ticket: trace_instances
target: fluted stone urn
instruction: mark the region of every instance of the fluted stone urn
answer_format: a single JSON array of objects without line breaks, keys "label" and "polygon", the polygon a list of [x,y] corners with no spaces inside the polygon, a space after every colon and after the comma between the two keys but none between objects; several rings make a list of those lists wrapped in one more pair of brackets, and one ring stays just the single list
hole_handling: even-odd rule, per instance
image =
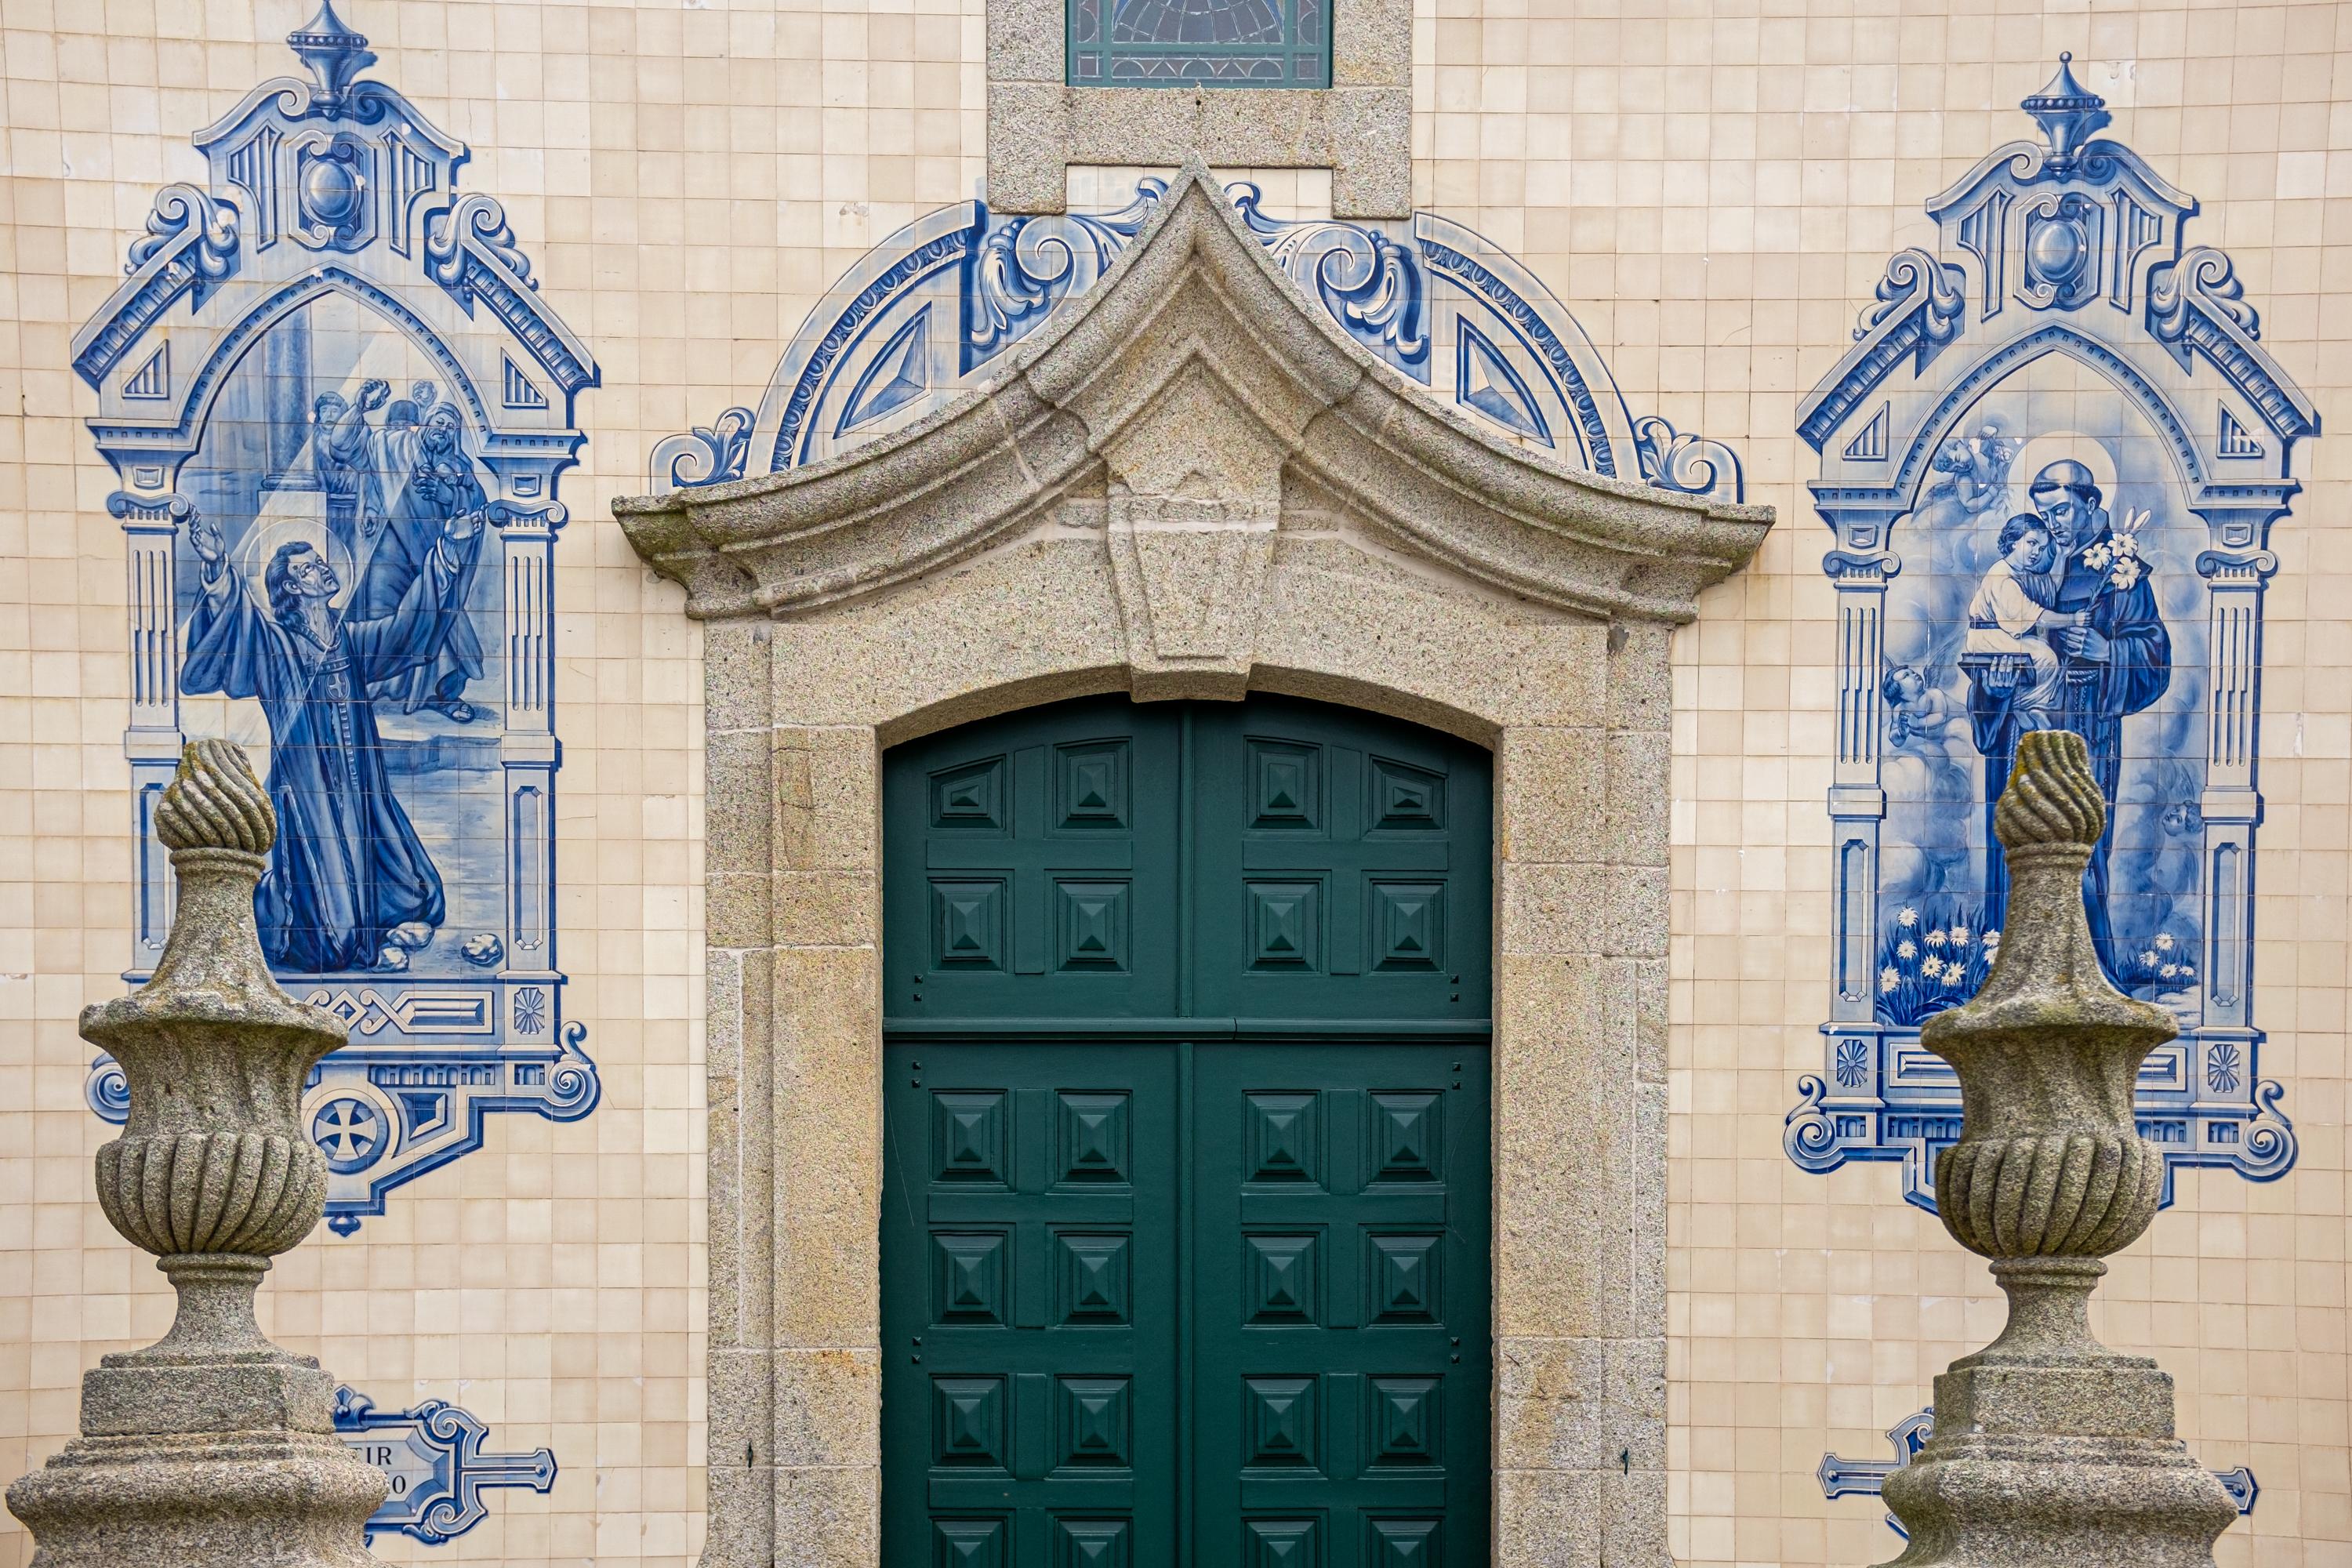
[{"label": "fluted stone urn", "polygon": [[1910,1534],[1900,1568],[2210,1568],[2212,1544],[2236,1513],[2220,1484],[2175,1437],[2172,1380],[2151,1359],[2112,1352],[2092,1334],[2087,1305],[2109,1256],[2141,1237],[2156,1214],[2165,1174],[2161,1152],[2137,1134],[2133,1095],[2142,1058],[2178,1032],[2168,1012],[2119,994],[2102,972],[2082,900],[2083,870],[2105,826],[2105,805],[2082,738],[2067,731],[2027,733],[1994,818],[2011,879],[2006,929],[1994,967],[1975,999],[1927,1023],[1922,1043],[1954,1066],[1963,1095],[1964,1133],[1936,1166],[1937,1205],[1947,1230],[1966,1247],[1987,1258],[2011,1307],[2001,1336],[1935,1380],[1935,1434],[1916,1460],[1885,1481],[1885,1500]]},{"label": "fluted stone urn", "polygon": [[124,1237],[154,1255],[178,1294],[171,1333],[146,1350],[108,1354],[84,1377],[79,1440],[7,1489],[7,1504],[36,1538],[35,1568],[360,1567],[371,1563],[362,1526],[386,1494],[382,1474],[352,1455],[332,1434],[332,1378],[313,1360],[275,1347],[257,1328],[254,1295],[273,1257],[299,1244],[322,1216],[328,1171],[299,1117],[308,1071],[345,1038],[331,1015],[291,999],[271,978],[258,945],[252,900],[277,829],[269,801],[240,749],[224,741],[191,742],[154,815],[179,884],[175,919],[156,973],[137,993],[85,1008],[79,1032],[120,1062],[130,1089],[127,1125],[96,1157],[98,1194],[105,1215]]}]

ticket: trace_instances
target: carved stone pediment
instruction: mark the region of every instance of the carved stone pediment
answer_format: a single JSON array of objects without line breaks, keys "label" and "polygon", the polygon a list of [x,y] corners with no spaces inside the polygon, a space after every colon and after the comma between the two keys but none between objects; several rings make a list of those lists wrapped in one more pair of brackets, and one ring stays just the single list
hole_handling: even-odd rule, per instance
[{"label": "carved stone pediment", "polygon": [[1140,695],[1169,696],[1243,696],[1255,651],[1258,604],[1281,515],[1281,471],[1293,441],[1258,415],[1202,354],[1184,353],[1177,369],[1135,415],[1121,423],[1104,451],[1109,488],[1108,534],[1113,575],[1127,634],[1127,658]]},{"label": "carved stone pediment", "polygon": [[1696,594],[1746,563],[1771,521],[1769,508],[1730,505],[1581,471],[1484,433],[1350,340],[1275,263],[1202,166],[1182,172],[1143,231],[1097,283],[971,395],[897,435],[824,461],[759,478],[615,502],[632,544],[656,569],[687,585],[696,616],[792,616],[880,591],[1076,516],[1107,518],[1107,548],[1129,626],[1129,661],[1156,695],[1196,694],[1247,679],[1259,593],[1291,480],[1330,498],[1383,542],[1495,591],[1574,613],[1679,622],[1693,617]]}]

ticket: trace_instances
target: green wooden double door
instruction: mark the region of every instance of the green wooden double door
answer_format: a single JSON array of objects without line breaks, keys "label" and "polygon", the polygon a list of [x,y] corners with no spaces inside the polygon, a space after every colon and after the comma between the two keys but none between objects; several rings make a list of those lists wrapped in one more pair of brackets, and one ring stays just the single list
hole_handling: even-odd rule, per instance
[{"label": "green wooden double door", "polygon": [[886,1165],[882,1205],[884,1563],[892,1568],[1473,1568],[1489,1554],[1489,1078],[1491,779],[1486,753],[1446,736],[1316,704],[1258,697],[1242,704],[1138,704],[1106,698],[1032,710],[894,749],[885,762]]}]

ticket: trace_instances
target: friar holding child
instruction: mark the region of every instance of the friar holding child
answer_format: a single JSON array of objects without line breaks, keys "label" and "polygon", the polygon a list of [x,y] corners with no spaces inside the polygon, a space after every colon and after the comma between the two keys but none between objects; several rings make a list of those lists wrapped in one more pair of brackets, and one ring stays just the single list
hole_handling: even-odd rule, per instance
[{"label": "friar holding child", "polygon": [[2129,513],[2120,529],[2112,523],[2093,473],[2078,460],[2052,462],[2036,475],[2029,491],[2032,511],[2008,520],[1999,538],[2002,555],[1972,601],[1963,668],[1969,676],[1969,709],[1974,742],[1984,759],[1985,923],[1996,926],[2005,919],[2007,879],[1999,843],[1991,830],[1992,810],[2011,773],[2020,735],[2035,729],[2066,730],[2084,736],[2107,810],[2107,825],[2084,872],[2084,901],[2092,934],[2110,974],[2122,972],[2112,917],[2109,866],[2123,758],[2124,719],[2157,703],[2169,687],[2172,653],[2137,537],[2149,514]]}]

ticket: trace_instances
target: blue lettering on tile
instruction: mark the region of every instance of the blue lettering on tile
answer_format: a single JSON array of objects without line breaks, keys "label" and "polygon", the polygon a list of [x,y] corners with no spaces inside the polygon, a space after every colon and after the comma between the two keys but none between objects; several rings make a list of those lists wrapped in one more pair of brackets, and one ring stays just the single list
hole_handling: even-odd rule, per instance
[{"label": "blue lettering on tile", "polygon": [[336,1390],[333,1417],[336,1433],[356,1456],[385,1475],[388,1496],[364,1526],[366,1536],[394,1531],[427,1545],[441,1545],[478,1525],[488,1513],[483,1493],[492,1489],[526,1487],[543,1495],[551,1489],[558,1470],[551,1449],[510,1454],[483,1452],[488,1428],[469,1412],[441,1400],[429,1400],[404,1411],[379,1411],[371,1398],[345,1385]]}]

